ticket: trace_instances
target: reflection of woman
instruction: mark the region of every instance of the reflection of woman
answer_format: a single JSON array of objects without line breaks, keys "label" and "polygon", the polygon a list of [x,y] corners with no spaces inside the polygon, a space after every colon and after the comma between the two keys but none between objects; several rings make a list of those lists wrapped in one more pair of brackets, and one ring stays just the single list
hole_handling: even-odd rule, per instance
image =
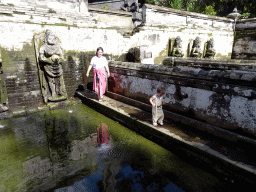
[{"label": "reflection of woman", "polygon": [[93,86],[93,90],[97,93],[99,101],[102,101],[103,95],[105,93],[106,89],[106,70],[108,74],[108,78],[110,75],[108,65],[108,63],[106,59],[103,55],[103,49],[102,47],[98,47],[96,52],[96,56],[95,56],[92,58],[86,74],[87,78],[89,75],[89,73],[92,67],[93,67],[94,80]]},{"label": "reflection of woman", "polygon": [[108,126],[106,124],[102,123],[101,124],[101,128],[99,125],[96,130],[97,132],[97,140],[98,144],[102,145],[103,144],[107,144],[109,140],[108,130]]},{"label": "reflection of woman", "polygon": [[102,122],[100,122],[102,123],[98,125],[96,129],[97,135],[97,144],[92,138],[92,142],[97,146],[100,147],[101,150],[105,150],[109,148],[111,146],[109,145],[112,139],[110,134],[109,136],[108,130],[109,130],[107,125]]}]

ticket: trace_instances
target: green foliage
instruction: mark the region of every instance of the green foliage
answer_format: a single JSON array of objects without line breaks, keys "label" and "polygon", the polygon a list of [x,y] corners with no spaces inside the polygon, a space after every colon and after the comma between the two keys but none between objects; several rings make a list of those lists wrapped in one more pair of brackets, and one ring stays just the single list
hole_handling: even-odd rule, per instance
[{"label": "green foliage", "polygon": [[244,13],[240,18],[256,17],[256,4],[252,2],[254,1],[248,0],[197,0],[139,0],[139,1],[142,5],[143,3],[154,4],[162,6],[174,8],[175,9],[188,11],[193,12],[201,13],[209,15],[214,15],[218,16],[225,17],[230,13],[232,12],[235,7],[237,7],[239,13]]},{"label": "green foliage", "polygon": [[196,11],[196,4],[197,0],[187,0],[186,5],[186,10],[191,12]]},{"label": "green foliage", "polygon": [[214,7],[210,5],[211,6],[207,6],[206,5],[205,10],[203,13],[209,15],[216,15],[216,12],[214,11]]},{"label": "green foliage", "polygon": [[249,17],[251,14],[251,13],[246,12],[248,13],[243,13],[240,17],[241,19],[245,19]]},{"label": "green foliage", "polygon": [[182,2],[183,4],[182,0],[175,0],[171,1],[168,2],[170,2],[170,6],[175,9],[181,10],[182,8]]},{"label": "green foliage", "polygon": [[160,1],[158,0],[145,0],[145,3],[151,4],[155,4]]}]

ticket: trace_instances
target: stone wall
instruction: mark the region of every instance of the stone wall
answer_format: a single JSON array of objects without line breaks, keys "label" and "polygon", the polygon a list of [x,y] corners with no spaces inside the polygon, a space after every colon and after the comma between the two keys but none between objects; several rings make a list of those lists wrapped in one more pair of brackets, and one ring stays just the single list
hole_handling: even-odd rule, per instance
[{"label": "stone wall", "polygon": [[149,98],[156,93],[157,87],[162,86],[166,89],[165,98],[166,103],[163,109],[187,116],[207,123],[216,126],[231,130],[256,136],[256,123],[255,119],[256,115],[256,91],[255,84],[256,80],[255,63],[240,63],[239,70],[210,68],[204,70],[199,67],[177,66],[173,67],[156,65],[140,64],[110,61],[109,63],[111,76],[109,80],[109,91],[149,104]]},{"label": "stone wall", "polygon": [[250,19],[246,19],[238,20],[236,24],[235,33],[233,50],[232,55],[232,59],[236,59],[255,60],[256,58],[256,23],[255,25],[256,18],[252,18]]},{"label": "stone wall", "polygon": [[[7,105],[11,108],[26,108],[31,105],[37,108],[38,104],[43,103],[38,76],[33,37],[38,34],[43,33],[48,29],[54,32],[59,39],[64,53],[64,80],[68,93],[68,97],[72,97],[77,86],[81,84],[86,87],[88,80],[84,76],[86,69],[86,65],[89,61],[87,54],[94,54],[97,47],[102,46],[106,55],[110,55],[110,59],[123,60],[125,54],[132,48],[138,48],[140,51],[140,60],[142,63],[157,64],[161,64],[163,59],[168,55],[169,39],[175,38],[179,35],[183,38],[184,50],[188,42],[198,35],[206,40],[210,36],[222,41],[222,49],[218,48],[218,43],[216,48],[224,57],[228,57],[232,43],[232,22],[228,19],[213,17],[170,9],[166,9],[156,6],[146,5],[146,22],[137,28],[133,28],[133,13],[122,11],[115,11],[90,7],[82,9],[83,2],[86,6],[86,1],[65,1],[55,0],[52,4],[48,4],[50,0],[41,1],[19,0],[14,0],[10,1],[2,0],[0,3],[0,44],[3,74],[6,84],[8,97]],[[204,22],[208,23],[206,29],[201,28],[206,26]]]},{"label": "stone wall", "polygon": [[33,37],[38,34],[43,33],[48,29],[54,32],[61,42],[61,46],[64,52],[64,80],[69,98],[73,96],[79,84],[86,85],[88,80],[85,77],[86,65],[89,61],[91,56],[87,54],[95,54],[96,47],[100,46],[104,47],[105,51],[119,55],[124,52],[125,46],[120,46],[115,42],[123,41],[123,31],[132,31],[131,13],[107,11],[95,8],[90,8],[90,12],[86,14],[82,13],[77,13],[72,10],[61,13],[54,11],[50,8],[30,5],[15,6],[7,4],[0,3],[0,17],[1,20],[0,27],[1,34],[0,38],[1,60],[3,75],[3,79],[6,85],[6,91],[8,98],[1,96],[1,100],[6,99],[3,103],[8,106],[10,110],[14,111],[19,110],[19,111],[34,108],[35,112],[39,107],[43,105],[43,99],[38,74],[38,69],[36,61]]},{"label": "stone wall", "polygon": [[168,54],[169,49],[172,49],[172,45],[169,44],[169,39],[171,40],[173,45],[174,39],[180,36],[182,41],[182,50],[184,54],[184,57],[189,57],[188,52],[190,52],[193,40],[198,37],[202,40],[200,45],[203,52],[205,44],[210,38],[213,38],[215,43],[214,47],[216,51],[215,58],[220,59],[230,59],[231,57],[233,41],[233,20],[219,17],[206,15],[162,7],[146,4],[146,21],[139,34],[139,35],[143,37],[141,42],[140,42],[139,46],[144,46],[147,52],[152,52],[152,60],[148,59],[143,61],[143,63],[160,63]]}]

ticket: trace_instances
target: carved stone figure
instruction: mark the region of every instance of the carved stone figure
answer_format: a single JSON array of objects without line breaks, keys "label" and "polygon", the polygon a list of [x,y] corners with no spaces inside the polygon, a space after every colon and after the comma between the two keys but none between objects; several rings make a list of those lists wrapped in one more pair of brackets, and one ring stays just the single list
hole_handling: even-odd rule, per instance
[{"label": "carved stone figure", "polygon": [[37,55],[38,53],[38,60],[40,71],[40,76],[42,91],[44,97],[44,101],[47,103],[49,101],[59,101],[64,100],[67,98],[67,94],[65,88],[63,77],[63,71],[62,67],[63,61],[63,53],[58,40],[56,36],[50,30],[46,30],[46,31],[43,38],[43,44],[40,48],[38,47],[37,47],[42,39],[42,34],[41,37],[36,37],[40,40],[37,40],[37,45],[35,41]]},{"label": "carved stone figure", "polygon": [[212,38],[208,41],[207,42],[205,56],[205,58],[214,58],[214,57],[216,53],[215,49],[214,48],[214,39]]},{"label": "carved stone figure", "polygon": [[199,37],[196,37],[196,39],[194,41],[191,52],[190,56],[193,57],[200,58],[202,54],[201,48],[200,44],[201,46],[201,41]]},{"label": "carved stone figure", "polygon": [[141,52],[139,48],[137,47],[132,47],[134,48],[130,48],[126,56],[126,61],[130,62],[134,62],[138,63],[141,62],[141,58],[140,55],[141,57]]},{"label": "carved stone figure", "polygon": [[125,4],[121,7],[121,11],[122,10],[130,12],[139,12],[139,9],[140,3],[138,3],[138,0],[136,0],[132,2],[128,0],[125,0],[124,3]]},{"label": "carved stone figure", "polygon": [[171,55],[175,57],[183,57],[184,54],[183,53],[181,43],[182,41],[179,35],[175,40],[174,45],[174,47]]}]

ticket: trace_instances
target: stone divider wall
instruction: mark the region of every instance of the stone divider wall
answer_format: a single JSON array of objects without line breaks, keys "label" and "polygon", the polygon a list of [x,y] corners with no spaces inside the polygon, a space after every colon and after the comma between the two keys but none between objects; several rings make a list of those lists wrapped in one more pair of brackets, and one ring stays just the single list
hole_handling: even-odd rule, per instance
[{"label": "stone divider wall", "polygon": [[157,87],[162,86],[166,89],[165,96],[166,103],[164,109],[202,121],[212,125],[246,134],[250,134],[252,137],[256,136],[256,112],[255,108],[256,102],[256,90],[255,86],[256,76],[256,71],[222,70],[206,70],[199,68],[183,66],[161,66],[110,61],[109,63],[111,75],[109,82],[109,91],[149,104],[149,98],[156,93]]}]

